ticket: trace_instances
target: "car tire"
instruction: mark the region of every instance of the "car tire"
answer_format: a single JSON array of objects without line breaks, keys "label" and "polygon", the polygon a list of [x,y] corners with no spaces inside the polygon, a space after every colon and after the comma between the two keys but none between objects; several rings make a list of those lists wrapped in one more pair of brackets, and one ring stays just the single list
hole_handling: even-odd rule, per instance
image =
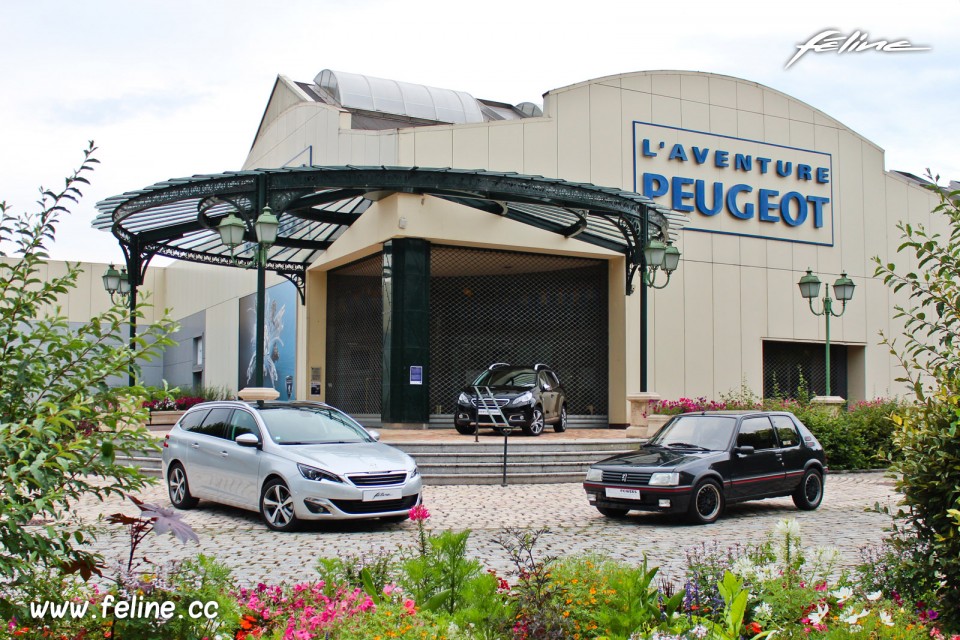
[{"label": "car tire", "polygon": [[567,413],[567,408],[565,404],[561,406],[560,414],[559,418],[557,422],[554,426],[554,432],[561,433],[566,431],[568,418]]},{"label": "car tire", "polygon": [[526,435],[533,436],[538,436],[544,431],[544,420],[542,406],[536,405],[533,409],[529,425],[524,427],[523,430]]},{"label": "car tire", "polygon": [[460,434],[465,435],[474,435],[477,431],[477,426],[468,424],[466,425],[461,425],[455,424],[456,431]]},{"label": "car tire", "polygon": [[803,510],[816,510],[820,505],[823,498],[823,480],[821,472],[816,469],[808,469],[803,476],[800,484],[792,495],[793,501],[797,508]]},{"label": "car tire", "polygon": [[710,524],[716,521],[722,513],[724,506],[724,499],[721,487],[715,480],[705,479],[698,483],[692,493],[687,515],[688,520],[694,524]]},{"label": "car tire", "polygon": [[264,485],[260,500],[260,511],[265,523],[271,530],[287,532],[295,530],[299,526],[299,521],[295,515],[292,495],[285,482],[277,478],[273,478]]},{"label": "car tire", "polygon": [[625,518],[629,511],[628,509],[597,506],[596,509],[604,516],[609,518],[620,519]]},{"label": "car tire", "polygon": [[198,504],[199,500],[191,495],[185,470],[179,462],[175,462],[170,465],[167,475],[168,494],[171,502],[175,508],[185,510],[194,508]]}]

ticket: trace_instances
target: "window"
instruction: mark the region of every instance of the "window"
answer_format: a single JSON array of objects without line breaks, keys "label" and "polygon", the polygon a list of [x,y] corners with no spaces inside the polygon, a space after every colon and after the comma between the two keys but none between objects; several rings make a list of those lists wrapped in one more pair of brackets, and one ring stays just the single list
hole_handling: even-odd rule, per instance
[{"label": "window", "polygon": [[182,429],[189,431],[195,431],[197,427],[201,424],[209,412],[209,410],[203,409],[186,413],[181,419],[179,424]]},{"label": "window", "polygon": [[777,448],[777,442],[773,427],[770,421],[767,417],[755,417],[743,419],[737,441],[737,446],[752,446],[755,450],[770,449]]},{"label": "window", "polygon": [[228,423],[232,409],[228,408],[216,408],[211,410],[202,424],[190,430],[194,433],[208,435],[220,438],[227,438],[227,433]]},{"label": "window", "polygon": [[194,338],[194,365],[197,367],[203,367],[204,357],[204,352],[203,337],[202,336]]},{"label": "window", "polygon": [[782,447],[793,447],[800,445],[800,437],[795,424],[788,416],[780,415],[775,415],[770,417],[779,438]]},{"label": "window", "polygon": [[243,434],[251,433],[255,435],[259,438],[260,434],[259,428],[253,415],[248,412],[241,410],[235,410],[231,419],[230,423],[232,430],[231,440],[235,440],[239,436]]}]

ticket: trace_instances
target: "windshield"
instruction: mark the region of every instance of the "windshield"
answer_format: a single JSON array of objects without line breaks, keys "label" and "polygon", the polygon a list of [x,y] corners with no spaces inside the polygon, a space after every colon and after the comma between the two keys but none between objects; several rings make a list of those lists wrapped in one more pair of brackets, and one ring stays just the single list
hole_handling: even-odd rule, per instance
[{"label": "windshield", "polygon": [[532,368],[520,367],[506,367],[485,371],[479,375],[472,386],[513,386],[517,387],[534,388],[537,376],[536,372]]},{"label": "windshield", "polygon": [[320,407],[266,407],[259,410],[271,438],[275,443],[283,445],[304,444],[354,443],[375,441],[361,426],[345,414],[332,408]]},{"label": "windshield", "polygon": [[666,424],[651,440],[649,444],[667,447],[672,446],[680,449],[684,445],[694,448],[700,448],[710,450],[726,450],[731,440],[736,424],[736,418],[732,416],[714,416],[690,415],[678,417]]}]

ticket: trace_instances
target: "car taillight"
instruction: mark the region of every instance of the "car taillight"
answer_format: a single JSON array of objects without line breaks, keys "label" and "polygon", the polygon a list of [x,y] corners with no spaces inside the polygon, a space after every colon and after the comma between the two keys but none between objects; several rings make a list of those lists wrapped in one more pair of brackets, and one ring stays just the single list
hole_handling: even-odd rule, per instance
[{"label": "car taillight", "polygon": [[170,436],[168,433],[165,437],[163,444],[164,449],[169,447],[168,442]]}]

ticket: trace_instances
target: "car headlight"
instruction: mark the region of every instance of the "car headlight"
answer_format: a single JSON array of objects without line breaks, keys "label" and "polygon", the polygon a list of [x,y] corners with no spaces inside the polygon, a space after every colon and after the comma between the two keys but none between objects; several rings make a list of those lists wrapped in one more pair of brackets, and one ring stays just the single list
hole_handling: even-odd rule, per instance
[{"label": "car headlight", "polygon": [[302,476],[306,479],[316,481],[326,480],[338,483],[343,483],[343,479],[337,475],[324,470],[298,463],[297,466]]},{"label": "car headlight", "polygon": [[591,468],[587,471],[585,480],[589,482],[597,482],[602,481],[602,470],[598,468]]},{"label": "car headlight", "polygon": [[675,486],[679,485],[679,472],[656,472],[651,475],[649,482],[649,486]]},{"label": "car headlight", "polygon": [[517,396],[511,400],[508,404],[510,406],[519,406],[533,403],[534,399],[532,392],[526,391]]},{"label": "car headlight", "polygon": [[472,401],[470,397],[467,393],[461,392],[457,400],[458,404],[465,405],[472,405]]}]

